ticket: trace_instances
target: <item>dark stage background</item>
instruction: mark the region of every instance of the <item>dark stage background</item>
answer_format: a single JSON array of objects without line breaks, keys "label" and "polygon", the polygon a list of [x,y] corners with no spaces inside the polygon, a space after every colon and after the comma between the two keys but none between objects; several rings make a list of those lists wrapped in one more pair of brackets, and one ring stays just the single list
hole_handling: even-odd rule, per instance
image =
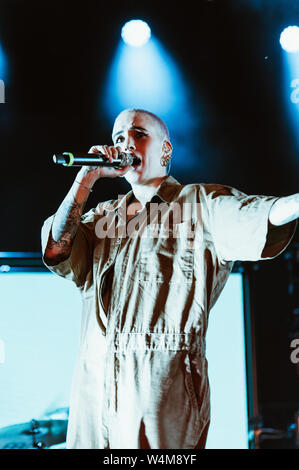
[{"label": "dark stage background", "polygon": [[[111,144],[111,119],[102,107],[99,97],[105,94],[104,83],[118,44],[122,25],[131,18],[141,18],[149,23],[153,33],[175,61],[188,88],[188,98],[192,114],[192,125],[184,123],[184,113],[180,117],[180,125],[169,129],[178,143],[178,153],[175,147],[171,174],[183,184],[196,182],[227,184],[247,193],[283,196],[298,192],[298,175],[299,157],[294,128],[289,115],[284,92],[285,80],[279,34],[286,25],[299,23],[299,3],[295,0],[212,0],[192,2],[104,2],[28,1],[0,0],[0,40],[7,62],[5,81],[5,103],[0,105],[1,192],[2,207],[0,251],[40,251],[40,231],[43,220],[56,211],[71,184],[78,169],[68,169],[53,165],[52,154],[65,151],[86,152],[93,144]],[[293,319],[293,302],[289,294],[288,260],[283,255],[274,260],[258,263],[254,272],[254,312],[256,323],[259,398],[265,425],[284,429],[292,420],[294,411],[299,407],[299,385],[295,367],[290,360],[290,337]],[[114,198],[130,189],[125,180],[104,179],[97,182],[86,206],[86,211],[101,200]],[[180,153],[186,144],[190,161],[181,162]],[[291,247],[299,241],[298,229]]]}]

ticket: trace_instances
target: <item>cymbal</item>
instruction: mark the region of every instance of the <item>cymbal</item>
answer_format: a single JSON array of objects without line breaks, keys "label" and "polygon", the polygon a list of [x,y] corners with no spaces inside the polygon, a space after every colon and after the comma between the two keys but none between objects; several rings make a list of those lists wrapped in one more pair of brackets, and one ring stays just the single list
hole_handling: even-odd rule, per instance
[{"label": "cymbal", "polygon": [[23,449],[46,448],[56,444],[65,442],[66,438],[67,425],[68,421],[63,419],[49,420],[40,420],[38,421],[34,419],[27,423],[22,423],[5,427],[0,429],[0,449]]}]

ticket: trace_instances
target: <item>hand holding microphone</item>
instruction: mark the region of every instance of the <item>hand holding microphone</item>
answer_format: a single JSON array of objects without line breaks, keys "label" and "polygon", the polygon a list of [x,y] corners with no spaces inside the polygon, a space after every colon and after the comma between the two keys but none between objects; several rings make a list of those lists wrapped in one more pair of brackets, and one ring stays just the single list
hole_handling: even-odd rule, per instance
[{"label": "hand holding microphone", "polygon": [[88,174],[88,177],[94,179],[94,181],[101,177],[113,177],[122,176],[133,166],[140,163],[140,159],[128,153],[122,152],[120,147],[117,147],[105,145],[99,146],[92,146],[87,154],[75,154],[67,152],[60,154],[53,155],[53,159],[54,163],[66,166],[80,166],[82,167],[79,174],[82,178]]}]

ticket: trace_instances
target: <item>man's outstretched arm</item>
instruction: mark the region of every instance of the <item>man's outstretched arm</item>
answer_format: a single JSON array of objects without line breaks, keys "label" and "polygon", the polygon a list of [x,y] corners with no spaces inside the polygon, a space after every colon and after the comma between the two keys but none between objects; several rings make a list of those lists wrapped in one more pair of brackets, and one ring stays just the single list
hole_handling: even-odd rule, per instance
[{"label": "man's outstretched arm", "polygon": [[272,225],[276,226],[280,226],[290,222],[298,218],[299,216],[299,193],[285,197],[282,197],[275,201],[275,202],[271,208],[269,215],[269,221]]}]

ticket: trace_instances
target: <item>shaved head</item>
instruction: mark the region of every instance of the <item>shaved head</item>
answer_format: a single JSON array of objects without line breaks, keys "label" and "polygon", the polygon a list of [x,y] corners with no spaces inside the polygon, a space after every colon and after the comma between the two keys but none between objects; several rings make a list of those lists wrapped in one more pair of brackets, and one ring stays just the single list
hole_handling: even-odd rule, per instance
[{"label": "shaved head", "polygon": [[154,123],[157,129],[162,140],[167,139],[165,140],[170,140],[169,130],[168,129],[164,121],[155,114],[151,112],[144,109],[134,108],[130,108],[122,111],[119,115],[119,116],[124,113],[138,113],[143,114],[149,116]]}]

